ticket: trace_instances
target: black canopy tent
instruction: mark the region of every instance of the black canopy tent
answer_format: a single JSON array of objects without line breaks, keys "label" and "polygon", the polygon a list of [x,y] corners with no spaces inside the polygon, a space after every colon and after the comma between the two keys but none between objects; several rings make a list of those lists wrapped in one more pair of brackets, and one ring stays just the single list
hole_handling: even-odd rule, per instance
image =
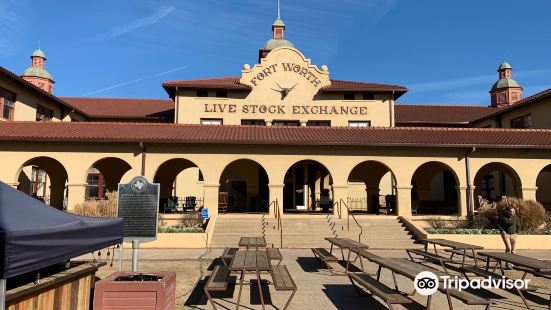
[{"label": "black canopy tent", "polygon": [[4,307],[3,298],[5,291],[5,279],[71,259],[84,254],[116,244],[123,243],[123,219],[109,218],[94,218],[75,215],[60,211],[4,183],[0,181],[0,282],[0,308]]}]

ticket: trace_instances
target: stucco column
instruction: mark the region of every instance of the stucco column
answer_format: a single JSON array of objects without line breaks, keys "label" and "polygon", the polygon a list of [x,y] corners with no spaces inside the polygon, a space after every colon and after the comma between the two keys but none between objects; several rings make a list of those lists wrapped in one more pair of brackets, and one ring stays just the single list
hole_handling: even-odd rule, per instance
[{"label": "stucco column", "polygon": [[214,217],[218,215],[218,196],[220,185],[216,183],[214,184],[205,184],[203,185],[204,195],[204,208],[208,208],[209,215],[210,217]]},{"label": "stucco column", "polygon": [[376,208],[374,204],[373,206],[374,198],[372,197],[377,197],[377,201],[378,201],[378,197],[380,192],[380,188],[367,187],[366,190],[366,194],[367,200],[366,202],[367,206],[367,210],[365,211],[375,211]]},{"label": "stucco column", "polygon": [[457,191],[458,207],[458,215],[462,217],[467,216],[468,212],[467,199],[467,195],[468,195],[466,186],[456,186]]},{"label": "stucco column", "polygon": [[[341,218],[345,218],[348,214],[348,212],[347,208],[343,205],[341,207],[342,202],[347,203],[348,193],[348,185],[346,184],[334,184],[332,185],[333,191],[333,211],[335,216],[339,216],[339,210],[341,213]],[[341,206],[340,210],[338,206]],[[334,204],[337,203],[336,205]]]},{"label": "stucco column", "polygon": [[536,194],[538,187],[523,187],[522,190],[522,198],[525,200],[532,200],[537,201],[536,198]]},{"label": "stucco column", "polygon": [[85,193],[86,185],[88,184],[82,184],[68,183],[67,186],[68,193],[67,198],[67,202],[68,210],[72,210],[76,204],[81,203],[85,201]]},{"label": "stucco column", "polygon": [[412,186],[410,185],[397,185],[396,188],[396,192],[397,196],[396,200],[397,204],[397,215],[401,216],[410,217],[411,217],[412,213],[411,212],[411,194]]},{"label": "stucco column", "polygon": [[[270,184],[268,185],[269,189],[269,204],[277,200],[279,207],[280,214],[283,216],[283,192],[284,184]],[[276,214],[276,210],[273,206],[269,208],[269,217],[275,218]]]}]

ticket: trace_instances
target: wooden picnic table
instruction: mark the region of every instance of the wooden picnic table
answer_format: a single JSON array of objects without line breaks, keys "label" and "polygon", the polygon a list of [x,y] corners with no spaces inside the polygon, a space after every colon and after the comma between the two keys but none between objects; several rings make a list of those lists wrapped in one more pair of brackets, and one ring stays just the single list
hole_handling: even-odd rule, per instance
[{"label": "wooden picnic table", "polygon": [[266,246],[266,241],[264,237],[241,237],[239,242],[239,246],[242,247],[246,247],[247,251],[250,247],[253,247],[258,250],[258,248],[265,248]]},{"label": "wooden picnic table", "polygon": [[551,273],[551,262],[540,260],[533,258],[519,255],[511,253],[495,252],[479,252],[478,254],[487,258],[486,270],[489,270],[489,265],[490,259],[495,259],[501,266],[501,262],[505,262],[509,263],[529,269],[539,273]]},{"label": "wooden picnic table", "polygon": [[[348,272],[350,261],[350,256],[352,251],[356,250],[364,249],[368,249],[370,246],[355,241],[351,239],[345,238],[325,238],[331,245],[330,249],[330,253],[332,253],[333,247],[334,245],[340,248],[343,259],[346,263],[345,276]],[[348,249],[348,254],[345,260],[344,249]]]},{"label": "wooden picnic table", "polygon": [[238,250],[235,254],[228,268],[231,271],[241,273],[240,278],[238,298],[236,309],[239,308],[242,289],[244,281],[244,275],[247,273],[251,273],[256,275],[257,283],[259,291],[262,307],[264,310],[264,297],[262,291],[260,273],[263,272],[270,272],[272,268],[268,255],[266,250]]},{"label": "wooden picnic table", "polygon": [[477,258],[475,250],[480,250],[485,248],[477,245],[468,244],[444,239],[424,239],[420,241],[425,242],[425,251],[428,252],[429,244],[433,244],[434,250],[436,255],[438,255],[436,245],[438,245],[451,248],[455,250],[463,251],[462,268],[465,264],[465,260],[467,255],[467,251],[471,250],[474,261],[476,267],[477,265]]},{"label": "wooden picnic table", "polygon": [[[411,261],[405,258],[371,258],[370,261],[379,265],[377,273],[377,281],[380,281],[380,277],[381,269],[385,268],[391,271],[396,292],[400,292],[397,283],[395,274],[401,275],[409,279],[414,280],[418,274],[424,271],[429,271],[433,273],[438,277],[449,277],[449,275],[436,269]],[[432,301],[432,295],[429,295],[427,299],[427,304],[426,309],[430,309],[431,299]],[[409,295],[413,295],[415,291],[408,294]]]},{"label": "wooden picnic table", "polygon": [[[515,254],[511,253],[495,252],[479,252],[478,254],[487,258],[486,261],[486,270],[489,271],[490,264],[490,260],[493,259],[497,261],[494,271],[499,264],[502,276],[505,274],[503,268],[502,263],[504,262],[513,264],[516,266],[524,267],[523,269],[524,273],[521,280],[525,280],[528,273],[538,275],[551,275],[551,262],[540,260],[533,258],[525,256]],[[519,294],[523,300],[525,304],[527,309],[531,309],[530,308],[521,292],[519,290]],[[550,293],[548,309],[551,310],[551,295]]]}]

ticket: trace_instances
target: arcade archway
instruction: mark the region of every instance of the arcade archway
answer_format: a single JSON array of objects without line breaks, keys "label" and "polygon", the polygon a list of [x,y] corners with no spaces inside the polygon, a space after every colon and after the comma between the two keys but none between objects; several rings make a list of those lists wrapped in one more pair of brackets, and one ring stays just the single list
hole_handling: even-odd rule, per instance
[{"label": "arcade archway", "polygon": [[475,190],[475,201],[477,204],[483,199],[490,201],[498,201],[503,197],[507,196],[512,197],[521,197],[522,193],[522,187],[520,178],[513,168],[503,163],[493,162],[485,165],[478,170],[475,176],[474,182]]},{"label": "arcade archway", "polygon": [[296,163],[289,168],[286,173],[284,178],[283,199],[283,208],[284,212],[331,212],[333,205],[333,190],[332,186],[333,182],[331,175],[327,168],[322,164],[316,161],[310,160],[304,160]]},{"label": "arcade archway", "polygon": [[255,161],[247,159],[241,159],[232,162],[225,167],[220,177],[220,190],[221,195],[227,195],[227,204],[228,212],[242,212],[261,213],[268,212],[269,200],[268,176],[265,170],[260,164]]},{"label": "arcade archway", "polygon": [[376,161],[364,161],[353,168],[348,177],[348,194],[347,205],[352,212],[359,213],[372,213],[377,214],[388,208],[391,212],[396,210],[395,188],[396,182],[393,172],[385,165]]},{"label": "arcade archway", "polygon": [[446,215],[459,214],[458,197],[458,189],[459,181],[454,171],[448,166],[440,162],[426,162],[418,168],[413,175],[411,183],[412,187],[411,193],[412,211],[415,214]]},{"label": "arcade archway", "polygon": [[133,168],[125,161],[121,159],[113,157],[107,157],[109,158],[104,158],[97,161],[89,168],[86,178],[86,182],[85,199],[103,199],[106,192],[118,191],[118,185],[125,173]]},{"label": "arcade archway", "polygon": [[537,201],[541,203],[545,207],[546,211],[551,212],[551,165],[548,165],[539,173],[536,182],[537,189],[536,196]]},{"label": "arcade archway", "polygon": [[196,164],[189,160],[181,158],[174,158],[166,161],[160,165],[155,174],[153,182],[160,184],[160,195],[159,208],[161,213],[172,213],[186,209],[197,209],[203,206],[203,197],[204,193],[203,186],[204,180],[200,169]]},{"label": "arcade archway", "polygon": [[63,209],[65,198],[67,194],[66,188],[66,184],[68,180],[68,175],[66,170],[60,162],[50,157],[36,157],[25,162],[20,168],[17,178],[19,183],[17,188],[22,191],[59,209]]}]

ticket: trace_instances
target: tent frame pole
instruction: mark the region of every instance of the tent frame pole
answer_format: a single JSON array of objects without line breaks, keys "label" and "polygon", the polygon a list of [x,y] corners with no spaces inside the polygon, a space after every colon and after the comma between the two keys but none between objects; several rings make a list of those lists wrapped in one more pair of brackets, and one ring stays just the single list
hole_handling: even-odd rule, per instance
[{"label": "tent frame pole", "polygon": [[5,310],[5,305],[6,287],[6,279],[0,279],[0,310]]}]

